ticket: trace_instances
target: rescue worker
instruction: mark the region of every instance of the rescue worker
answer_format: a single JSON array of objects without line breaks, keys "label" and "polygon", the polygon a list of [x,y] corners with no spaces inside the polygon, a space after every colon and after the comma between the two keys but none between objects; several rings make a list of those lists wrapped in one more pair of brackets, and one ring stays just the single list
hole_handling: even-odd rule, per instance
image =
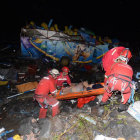
[{"label": "rescue worker", "polygon": [[65,66],[62,68],[62,72],[59,73],[61,74],[57,77],[56,82],[57,88],[60,89],[62,88],[64,83],[66,83],[70,86],[71,86],[71,82],[70,78],[68,74],[69,72],[69,68]]},{"label": "rescue worker", "polygon": [[127,110],[128,107],[127,102],[129,99],[131,94],[132,82],[133,71],[131,67],[127,64],[130,59],[132,56],[130,50],[126,48],[127,49],[123,49],[119,56],[111,66],[106,73],[105,88],[106,92],[104,94],[101,102],[100,105],[105,105],[110,103],[108,99],[112,96],[112,92],[115,91],[120,91],[121,93],[122,98],[121,103],[118,109],[119,112]]},{"label": "rescue worker", "polygon": [[[42,78],[37,87],[35,93],[34,97],[38,102],[41,108],[40,109],[39,115],[39,119],[43,118],[47,117],[46,116],[48,105],[52,107],[52,115],[53,117],[59,113],[59,101],[56,100],[58,99],[56,99],[51,95],[56,95],[57,91],[55,81],[58,75],[59,75],[59,71],[56,69],[52,69],[49,74],[48,76]],[[49,94],[50,92],[50,96]]]},{"label": "rescue worker", "polygon": [[110,70],[111,65],[116,61],[116,60],[120,55],[120,53],[126,48],[122,46],[118,46],[120,47],[115,47],[109,50],[103,57],[102,62],[103,68],[105,72],[105,76],[104,83],[106,83],[107,77],[108,70],[109,72]]}]

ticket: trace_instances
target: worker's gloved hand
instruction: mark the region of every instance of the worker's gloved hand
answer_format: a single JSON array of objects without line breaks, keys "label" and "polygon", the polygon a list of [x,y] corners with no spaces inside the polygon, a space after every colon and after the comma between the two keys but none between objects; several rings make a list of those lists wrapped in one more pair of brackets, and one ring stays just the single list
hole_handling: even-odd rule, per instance
[{"label": "worker's gloved hand", "polygon": [[60,90],[62,87],[63,86],[57,86],[57,90]]},{"label": "worker's gloved hand", "polygon": [[58,91],[56,88],[55,92],[51,93],[53,96],[57,96],[56,95]]}]

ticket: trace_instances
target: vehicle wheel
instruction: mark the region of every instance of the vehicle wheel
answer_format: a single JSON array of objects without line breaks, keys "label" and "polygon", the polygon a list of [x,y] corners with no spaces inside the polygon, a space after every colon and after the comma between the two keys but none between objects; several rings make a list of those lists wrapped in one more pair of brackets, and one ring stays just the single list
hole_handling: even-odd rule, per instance
[{"label": "vehicle wheel", "polygon": [[63,67],[64,66],[68,66],[70,62],[70,61],[69,57],[65,56],[63,56],[60,61],[61,66]]}]

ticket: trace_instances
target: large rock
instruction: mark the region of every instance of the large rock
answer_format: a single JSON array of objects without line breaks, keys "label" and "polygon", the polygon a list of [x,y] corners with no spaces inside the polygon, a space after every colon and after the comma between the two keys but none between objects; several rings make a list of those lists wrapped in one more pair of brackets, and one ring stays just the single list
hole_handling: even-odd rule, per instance
[{"label": "large rock", "polygon": [[21,136],[22,135],[25,136],[23,135],[28,135],[32,133],[33,132],[37,134],[39,131],[39,127],[36,121],[33,120],[36,120],[32,117],[29,117],[24,119],[20,122],[20,126],[18,130]]},{"label": "large rock", "polygon": [[106,130],[105,134],[108,136],[119,137],[123,137],[122,130],[122,129],[124,126],[124,124],[118,124],[118,122],[114,120],[115,121],[111,121],[107,127]]},{"label": "large rock", "polygon": [[52,123],[53,127],[52,129],[54,129],[52,131],[57,133],[58,132],[62,132],[64,129],[64,125],[62,121],[62,119],[61,119],[57,116],[56,116],[52,119]]},{"label": "large rock", "polygon": [[123,125],[122,132],[123,136],[127,139],[129,139],[133,137],[135,137],[133,138],[139,137],[140,140],[140,133],[137,129],[130,125],[125,125],[124,127]]},{"label": "large rock", "polygon": [[79,140],[78,136],[76,135],[78,134],[73,134],[70,139],[71,140]]},{"label": "large rock", "polygon": [[39,139],[45,139],[50,138],[52,126],[52,121],[51,123],[50,119],[46,118],[47,119],[40,119],[39,122],[40,130]]},{"label": "large rock", "polygon": [[91,114],[94,116],[98,116],[99,117],[103,116],[104,112],[104,107],[102,106],[95,106],[91,108]]},{"label": "large rock", "polygon": [[[106,135],[116,137],[123,137],[129,140],[129,139],[133,138],[137,138],[138,136],[140,139],[140,135],[139,129],[138,129],[134,127],[129,124],[125,124],[122,120],[113,120],[115,121],[111,121],[107,127],[106,132],[108,133],[105,133]],[[135,139],[138,140],[139,140],[139,139]]]}]

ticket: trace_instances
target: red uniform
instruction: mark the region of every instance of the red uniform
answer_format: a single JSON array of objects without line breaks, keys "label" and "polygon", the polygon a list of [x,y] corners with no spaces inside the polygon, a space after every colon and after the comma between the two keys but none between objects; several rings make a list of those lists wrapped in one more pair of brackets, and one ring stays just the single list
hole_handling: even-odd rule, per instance
[{"label": "red uniform", "polygon": [[110,70],[107,71],[108,78],[105,84],[105,87],[106,91],[103,96],[102,101],[102,102],[106,102],[107,101],[110,96],[111,98],[112,92],[113,91],[120,91],[122,94],[122,103],[125,104],[128,100],[131,94],[131,85],[132,87],[131,83],[133,74],[133,70],[132,69],[130,65],[129,67],[129,65],[122,62],[118,62],[114,63],[111,67]]},{"label": "red uniform", "polygon": [[35,92],[35,96],[34,96],[35,98],[39,103],[41,107],[40,109],[39,118],[44,118],[46,117],[47,107],[49,104],[52,108],[52,116],[55,116],[58,112],[58,106],[59,102],[54,98],[52,96],[48,95],[49,93],[54,94],[56,91],[55,81],[52,77],[51,75],[48,76],[43,78],[39,83],[37,87]]},{"label": "red uniform", "polygon": [[113,48],[106,53],[103,57],[102,62],[105,73],[105,78],[104,82],[106,82],[107,79],[106,78],[108,75],[108,71],[110,71],[110,68],[111,66],[115,61],[121,53],[125,48],[126,47],[117,47]]},{"label": "red uniform", "polygon": [[110,67],[115,61],[121,53],[123,49],[124,51],[125,47],[116,47],[114,48],[113,48],[110,50],[103,56],[102,61],[103,67],[105,72],[109,71],[108,70],[109,67],[110,69]]},{"label": "red uniform", "polygon": [[63,73],[61,71],[60,74],[57,78],[56,81],[56,85],[59,86],[63,86],[63,83],[66,82],[70,85],[71,83],[71,81],[68,75],[64,76],[63,77]]}]

